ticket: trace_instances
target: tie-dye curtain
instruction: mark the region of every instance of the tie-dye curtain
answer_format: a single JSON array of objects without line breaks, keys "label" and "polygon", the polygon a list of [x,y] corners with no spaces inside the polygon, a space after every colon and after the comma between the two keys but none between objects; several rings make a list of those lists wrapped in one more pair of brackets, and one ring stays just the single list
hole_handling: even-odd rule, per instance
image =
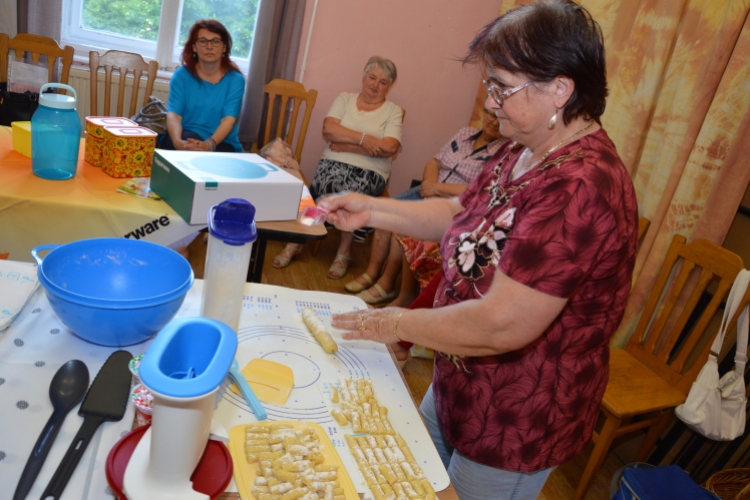
[{"label": "tie-dye curtain", "polygon": [[[750,28],[750,0],[581,0],[601,26],[605,37],[610,95],[602,121],[634,181],[641,215],[652,221],[639,250],[630,302],[620,329],[612,341],[613,347],[624,347],[638,320],[663,263],[667,248],[674,234],[682,234],[690,240],[701,237],[722,245],[750,179]],[[484,89],[480,87],[472,119],[481,117]],[[528,1],[502,0],[500,13]]]}]

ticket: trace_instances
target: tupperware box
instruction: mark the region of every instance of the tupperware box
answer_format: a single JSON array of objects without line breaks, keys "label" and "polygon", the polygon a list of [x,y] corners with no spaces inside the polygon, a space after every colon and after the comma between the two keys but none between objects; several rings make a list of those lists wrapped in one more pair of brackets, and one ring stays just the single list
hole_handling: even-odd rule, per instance
[{"label": "tupperware box", "polygon": [[103,130],[104,136],[104,144],[102,152],[102,171],[113,177],[147,177],[151,175],[151,169],[157,134],[151,130],[143,127],[134,126],[105,126]]},{"label": "tupperware box", "polygon": [[94,166],[101,167],[103,158],[104,138],[98,138],[87,132],[85,132],[85,161]]},{"label": "tupperware box", "polygon": [[157,149],[154,156],[150,188],[166,201],[188,224],[206,224],[209,208],[229,198],[242,198],[251,202],[256,208],[255,221],[293,220],[297,218],[303,185],[301,180],[278,168],[257,154],[177,151]]},{"label": "tupperware box", "polygon": [[123,126],[136,127],[138,124],[126,118],[118,117],[86,117],[86,132],[95,138],[104,139],[104,127],[109,126]]},{"label": "tupperware box", "polygon": [[32,153],[31,142],[31,121],[18,121],[11,123],[12,131],[12,144],[15,151],[27,157],[31,158]]}]

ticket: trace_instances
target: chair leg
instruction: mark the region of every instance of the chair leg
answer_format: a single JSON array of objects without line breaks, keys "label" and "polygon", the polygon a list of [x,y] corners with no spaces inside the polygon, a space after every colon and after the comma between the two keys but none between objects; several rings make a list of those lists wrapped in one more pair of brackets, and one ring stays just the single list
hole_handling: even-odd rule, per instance
[{"label": "chair leg", "polygon": [[587,492],[596,473],[602,464],[620,426],[622,419],[613,416],[605,411],[604,413],[606,417],[603,428],[595,445],[575,494],[574,500],[581,500]]},{"label": "chair leg", "polygon": [[322,240],[319,240],[315,242],[312,252],[312,255],[315,256],[317,255],[319,248],[321,244]]},{"label": "chair leg", "polygon": [[646,460],[650,452],[668,425],[672,422],[674,415],[674,408],[666,410],[659,421],[655,424],[651,426],[635,457],[635,462],[642,462]]}]

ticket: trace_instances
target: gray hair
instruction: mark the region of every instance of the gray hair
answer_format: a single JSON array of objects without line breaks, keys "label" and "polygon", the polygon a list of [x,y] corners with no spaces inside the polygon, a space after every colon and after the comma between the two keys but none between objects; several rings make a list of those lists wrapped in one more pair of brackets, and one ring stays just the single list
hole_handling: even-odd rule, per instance
[{"label": "gray hair", "polygon": [[368,61],[364,69],[363,75],[365,75],[373,69],[378,68],[384,72],[389,79],[391,86],[396,81],[397,75],[397,70],[395,64],[391,60],[382,58],[378,56],[372,56]]}]

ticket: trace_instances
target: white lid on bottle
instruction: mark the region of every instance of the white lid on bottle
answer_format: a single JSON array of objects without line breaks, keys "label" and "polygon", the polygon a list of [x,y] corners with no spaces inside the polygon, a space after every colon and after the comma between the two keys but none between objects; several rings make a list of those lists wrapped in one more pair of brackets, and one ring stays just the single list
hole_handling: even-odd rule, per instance
[{"label": "white lid on bottle", "polygon": [[[55,83],[49,83],[42,86],[40,90],[39,104],[47,107],[59,109],[76,109],[77,96],[74,89],[67,85]],[[73,92],[73,96],[62,94],[43,92],[48,88],[60,88],[72,91]]]}]

